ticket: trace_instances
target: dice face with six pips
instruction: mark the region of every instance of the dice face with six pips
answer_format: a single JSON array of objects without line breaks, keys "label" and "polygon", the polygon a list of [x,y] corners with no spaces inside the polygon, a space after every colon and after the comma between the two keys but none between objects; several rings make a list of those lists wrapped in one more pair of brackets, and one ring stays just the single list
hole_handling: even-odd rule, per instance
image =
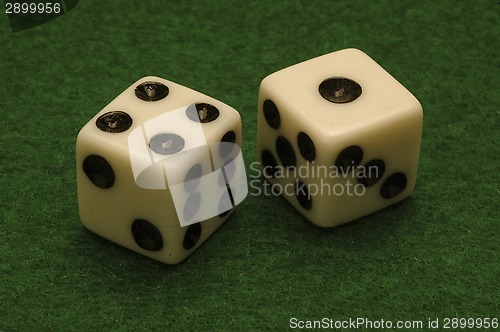
[{"label": "dice face with six pips", "polygon": [[414,96],[366,54],[356,49],[346,49],[315,58],[284,69],[270,75],[262,81],[259,94],[257,150],[262,173],[277,189],[272,192],[281,193],[298,211],[316,225],[326,227],[338,225],[361,217],[391,205],[409,196],[415,187],[419,156],[422,126],[422,107]]},{"label": "dice face with six pips", "polygon": [[241,119],[237,111],[217,100],[178,84],[156,77],[145,77],[136,82],[117,97],[82,128],[78,136],[76,153],[78,197],[80,214],[83,224],[91,231],[123,246],[162,262],[175,264],[183,260],[205,241],[231,214],[237,204],[242,201],[246,193],[242,188],[246,188],[244,169],[241,154]]}]

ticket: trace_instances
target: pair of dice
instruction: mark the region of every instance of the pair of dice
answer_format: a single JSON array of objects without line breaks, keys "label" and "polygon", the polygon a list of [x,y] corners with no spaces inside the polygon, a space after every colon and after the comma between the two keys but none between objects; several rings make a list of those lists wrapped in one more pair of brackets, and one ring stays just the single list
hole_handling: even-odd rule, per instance
[{"label": "pair of dice", "polygon": [[[135,83],[116,98],[82,128],[77,139],[77,179],[80,216],[85,226],[93,232],[130,249],[162,262],[174,264],[182,261],[206,240],[231,214],[235,207],[247,194],[246,176],[241,155],[241,119],[237,111],[217,100],[190,89],[157,77],[145,77]],[[356,49],[346,49],[312,59],[271,74],[262,81],[259,94],[257,147],[261,176],[273,185],[301,214],[318,226],[331,227],[356,219],[398,202],[410,195],[415,186],[422,128],[422,107],[416,98],[389,74],[364,53]]]}]

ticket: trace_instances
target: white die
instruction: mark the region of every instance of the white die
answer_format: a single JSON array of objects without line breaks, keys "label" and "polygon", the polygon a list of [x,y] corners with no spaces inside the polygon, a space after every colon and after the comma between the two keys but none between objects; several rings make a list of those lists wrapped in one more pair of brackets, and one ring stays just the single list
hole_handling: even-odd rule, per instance
[{"label": "white die", "polygon": [[[82,128],[77,139],[77,181],[80,216],[84,225],[93,232],[123,246],[160,261],[174,264],[183,260],[198,247],[230,216],[236,203],[232,196],[238,197],[247,193],[236,192],[237,188],[245,187],[244,165],[241,155],[241,120],[237,111],[215,99],[175,83],[156,77],[144,77],[133,84],[117,97]],[[240,173],[235,175],[231,182],[225,182],[225,167],[215,167],[214,160],[223,165],[232,162],[238,165]]]},{"label": "white die", "polygon": [[410,195],[415,186],[420,149],[423,115],[421,105],[412,94],[366,54],[356,49],[346,49],[318,57],[292,66],[271,74],[262,81],[259,95],[257,148],[262,171],[271,183],[280,187],[284,197],[302,214],[317,226],[330,227],[356,219],[398,202]]}]

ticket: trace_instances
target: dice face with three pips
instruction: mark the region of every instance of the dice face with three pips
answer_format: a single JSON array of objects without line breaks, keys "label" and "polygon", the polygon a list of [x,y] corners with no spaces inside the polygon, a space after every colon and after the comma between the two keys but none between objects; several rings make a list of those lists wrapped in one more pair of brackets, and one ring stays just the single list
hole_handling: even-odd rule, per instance
[{"label": "dice face with three pips", "polygon": [[419,156],[422,126],[422,107],[416,98],[388,73],[363,52],[355,49],[346,49],[318,57],[286,68],[270,75],[262,81],[259,96],[257,148],[263,176],[277,188],[271,192],[280,193],[302,214],[314,224],[324,227],[330,227],[354,220],[398,202],[409,196],[415,185]]},{"label": "dice face with three pips", "polygon": [[231,214],[235,207],[245,197],[246,180],[241,154],[241,119],[237,111],[217,100],[178,84],[156,77],[145,77],[136,82],[117,97],[82,128],[78,136],[76,153],[78,197],[80,214],[83,223],[88,229],[97,234],[132,250],[162,262],[175,264],[183,260],[205,241]]}]

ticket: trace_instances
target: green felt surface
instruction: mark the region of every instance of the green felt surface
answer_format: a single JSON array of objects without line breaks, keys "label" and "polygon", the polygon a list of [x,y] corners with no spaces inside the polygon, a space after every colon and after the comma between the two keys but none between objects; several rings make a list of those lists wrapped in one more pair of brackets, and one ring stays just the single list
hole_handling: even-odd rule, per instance
[{"label": "green felt surface", "polygon": [[[497,1],[277,1],[273,2],[203,1],[81,1],[69,13],[31,29],[12,33],[6,14],[0,14],[0,205],[0,331],[41,330],[284,330],[290,328],[290,318],[347,320],[363,316],[372,320],[422,320],[450,317],[500,317],[499,202],[499,94],[500,6]],[[256,114],[259,83],[266,75],[301,61],[347,47],[356,47],[366,52],[418,97],[424,108],[424,126],[418,182],[414,194],[406,201],[330,231],[313,227],[280,197],[249,196],[223,227],[181,265],[169,266],[151,260],[95,236],[84,229],[78,215],[75,172],[75,139],[80,128],[131,83],[145,75],[161,76],[224,101],[241,112],[244,134],[243,151],[247,165],[256,159]]]}]

